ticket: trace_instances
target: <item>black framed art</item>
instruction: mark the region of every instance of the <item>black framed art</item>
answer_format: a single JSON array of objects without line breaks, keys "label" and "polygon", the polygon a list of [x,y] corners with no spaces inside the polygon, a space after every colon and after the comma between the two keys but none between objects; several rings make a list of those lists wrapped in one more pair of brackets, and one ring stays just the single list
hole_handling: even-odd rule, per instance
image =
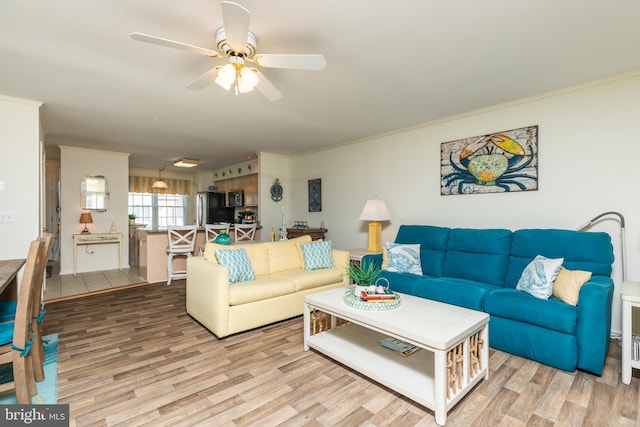
[{"label": "black framed art", "polygon": [[308,180],[308,202],[309,212],[319,212],[322,210],[321,191],[321,178]]}]

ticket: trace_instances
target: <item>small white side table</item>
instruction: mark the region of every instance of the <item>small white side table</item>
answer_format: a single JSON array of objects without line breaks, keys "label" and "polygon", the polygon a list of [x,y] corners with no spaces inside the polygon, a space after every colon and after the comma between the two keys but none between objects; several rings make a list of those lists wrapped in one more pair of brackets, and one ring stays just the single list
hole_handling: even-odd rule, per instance
[{"label": "small white side table", "polygon": [[633,307],[640,307],[640,282],[628,281],[623,281],[621,293],[622,307],[622,382],[627,385],[631,383],[632,368],[640,369],[640,360],[633,360],[632,355],[632,341]]},{"label": "small white side table", "polygon": [[77,252],[78,246],[83,245],[99,244],[118,243],[118,265],[120,270],[122,270],[122,262],[121,257],[122,247],[122,233],[84,233],[82,234],[73,234],[74,253],[73,264],[73,275],[76,276],[77,270]]}]

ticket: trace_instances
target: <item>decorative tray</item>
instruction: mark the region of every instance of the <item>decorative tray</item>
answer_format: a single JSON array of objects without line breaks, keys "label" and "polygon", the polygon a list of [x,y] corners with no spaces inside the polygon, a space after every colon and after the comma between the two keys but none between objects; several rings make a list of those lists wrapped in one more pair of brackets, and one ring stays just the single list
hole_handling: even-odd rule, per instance
[{"label": "decorative tray", "polygon": [[356,296],[354,290],[350,289],[345,292],[344,297],[344,301],[348,306],[353,307],[358,309],[369,310],[373,310],[377,311],[388,310],[397,308],[401,302],[400,295],[394,291],[395,301],[391,302],[375,302],[375,303],[363,301],[359,296]]}]

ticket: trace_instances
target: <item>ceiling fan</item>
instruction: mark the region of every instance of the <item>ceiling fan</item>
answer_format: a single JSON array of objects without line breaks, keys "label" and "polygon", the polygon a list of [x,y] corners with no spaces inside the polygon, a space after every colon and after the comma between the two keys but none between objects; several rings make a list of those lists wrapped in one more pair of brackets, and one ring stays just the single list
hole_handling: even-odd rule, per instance
[{"label": "ceiling fan", "polygon": [[256,68],[247,66],[248,62],[265,68],[280,68],[304,70],[323,70],[326,64],[324,56],[317,54],[302,55],[298,54],[264,54],[256,52],[257,42],[255,35],[249,30],[250,14],[249,10],[237,3],[228,1],[222,1],[222,11],[224,26],[219,28],[216,32],[217,51],[155,36],[136,32],[129,34],[134,40],[182,50],[197,54],[214,58],[224,58],[228,60],[226,64],[216,66],[193,81],[187,87],[191,89],[201,89],[214,82],[229,91],[233,87],[236,94],[249,92],[256,88],[269,100],[274,101],[281,99],[284,95]]}]

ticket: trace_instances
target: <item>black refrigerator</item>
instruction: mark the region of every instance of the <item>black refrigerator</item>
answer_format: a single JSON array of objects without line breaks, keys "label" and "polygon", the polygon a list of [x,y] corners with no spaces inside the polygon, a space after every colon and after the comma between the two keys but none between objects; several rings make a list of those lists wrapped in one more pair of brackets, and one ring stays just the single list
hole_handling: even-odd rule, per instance
[{"label": "black refrigerator", "polygon": [[220,223],[220,222],[233,223],[235,217],[234,212],[234,208],[225,206],[225,193],[209,192],[198,192],[196,201],[197,219],[196,217],[198,227],[203,228],[205,224]]}]

